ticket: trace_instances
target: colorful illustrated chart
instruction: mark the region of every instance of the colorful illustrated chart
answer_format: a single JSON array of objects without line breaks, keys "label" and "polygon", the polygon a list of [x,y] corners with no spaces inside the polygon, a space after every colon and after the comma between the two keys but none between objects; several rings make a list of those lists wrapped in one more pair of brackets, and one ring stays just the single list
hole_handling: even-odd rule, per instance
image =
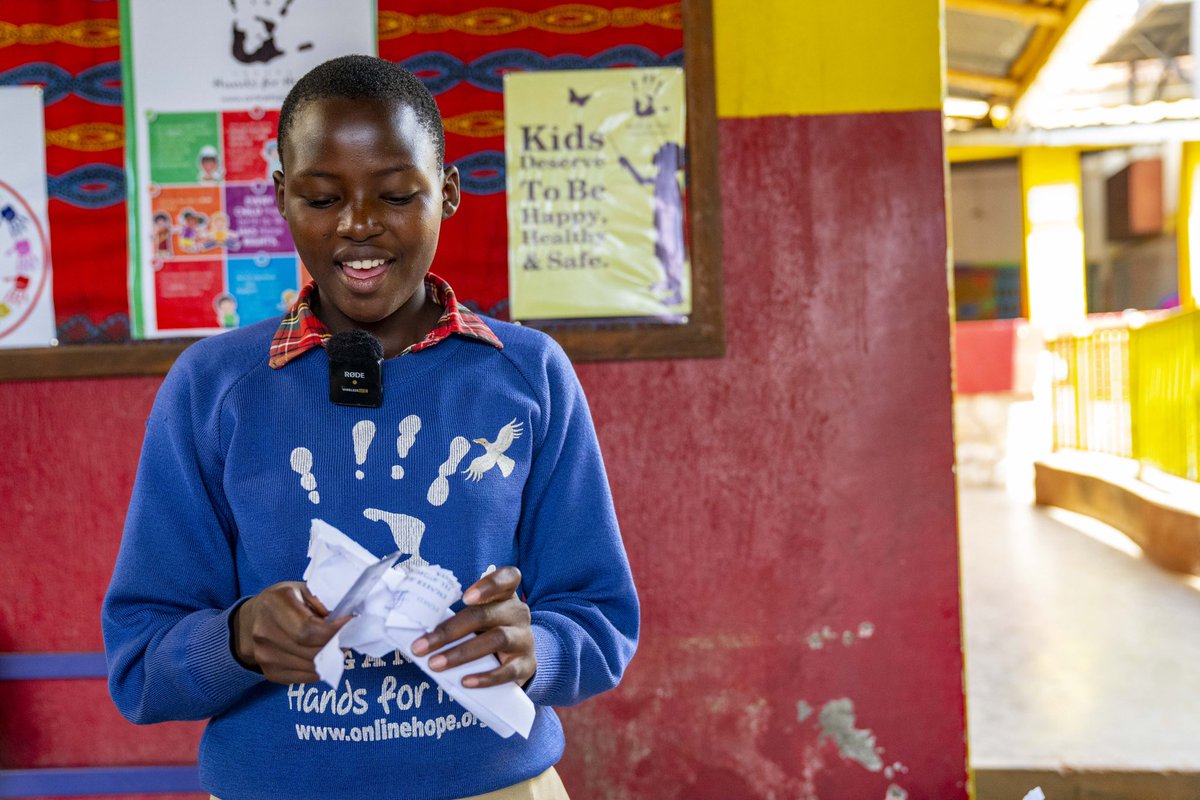
[{"label": "colorful illustrated chart", "polygon": [[194,4],[183,0],[123,0],[121,5],[127,125],[133,152],[128,162],[131,214],[131,330],[139,338],[206,335],[280,316],[289,308],[308,276],[295,251],[289,228],[277,209],[272,174],[280,168],[277,142],[278,110],[291,87],[309,69],[337,55],[376,52],[375,0],[259,2],[236,1],[212,5],[199,15]]},{"label": "colorful illustrated chart", "polygon": [[47,205],[47,187],[42,88],[23,87],[0,87],[0,140],[8,157],[0,161],[0,347],[48,346],[55,343],[55,330]]},{"label": "colorful illustrated chart", "polygon": [[277,111],[254,109],[245,111],[152,114],[149,123],[150,160],[149,209],[152,224],[147,241],[153,273],[155,318],[160,331],[237,327],[279,315],[289,307],[307,276],[297,258],[287,224],[277,211],[271,174],[278,166],[276,143]]}]

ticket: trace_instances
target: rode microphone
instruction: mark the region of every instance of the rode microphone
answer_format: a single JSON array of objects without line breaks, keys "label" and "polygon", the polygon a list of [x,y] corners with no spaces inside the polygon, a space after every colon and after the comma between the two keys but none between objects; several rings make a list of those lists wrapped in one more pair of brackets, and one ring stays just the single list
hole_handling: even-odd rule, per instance
[{"label": "rode microphone", "polygon": [[381,367],[384,349],[378,339],[366,331],[356,329],[335,334],[324,343],[329,360],[330,400],[336,404],[349,406],[377,408],[382,405],[382,390]]}]

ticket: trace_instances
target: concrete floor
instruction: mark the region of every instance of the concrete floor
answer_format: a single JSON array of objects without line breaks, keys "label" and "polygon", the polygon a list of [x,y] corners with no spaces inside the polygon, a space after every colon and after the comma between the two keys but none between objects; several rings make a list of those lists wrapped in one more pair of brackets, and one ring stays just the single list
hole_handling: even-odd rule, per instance
[{"label": "concrete floor", "polygon": [[[960,494],[970,760],[977,773],[978,798],[1021,797],[1039,776],[1048,797],[1200,797],[1200,595],[1199,582],[1178,577],[1060,521],[1055,512],[1036,508],[997,489],[967,489]],[[1165,773],[1178,773],[1190,789],[1177,781],[1174,790],[1132,789],[1073,787],[1052,795],[1048,783],[1065,772],[1160,781]],[[988,791],[989,779],[1008,772],[1005,792]]]}]

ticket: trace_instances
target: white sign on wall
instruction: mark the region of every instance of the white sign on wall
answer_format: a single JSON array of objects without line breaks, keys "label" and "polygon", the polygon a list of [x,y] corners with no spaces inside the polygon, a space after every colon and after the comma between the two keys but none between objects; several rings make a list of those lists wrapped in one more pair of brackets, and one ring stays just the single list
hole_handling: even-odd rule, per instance
[{"label": "white sign on wall", "polygon": [[52,298],[52,272],[48,225],[43,100],[40,86],[0,87],[0,140],[4,145],[5,157],[0,160],[0,347],[48,346],[55,343],[55,323]]}]

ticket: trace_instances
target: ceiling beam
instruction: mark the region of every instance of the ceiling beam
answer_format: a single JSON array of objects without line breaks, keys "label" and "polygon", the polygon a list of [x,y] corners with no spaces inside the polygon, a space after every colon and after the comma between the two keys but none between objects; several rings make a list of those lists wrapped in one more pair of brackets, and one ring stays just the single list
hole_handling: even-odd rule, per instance
[{"label": "ceiling beam", "polygon": [[1061,9],[1049,6],[1034,5],[1018,2],[1006,2],[1002,0],[946,0],[947,9],[1007,19],[1022,23],[1043,26],[1057,26],[1063,21],[1064,13]]},{"label": "ceiling beam", "polygon": [[1057,29],[1040,27],[1035,29],[1027,41],[1025,47],[1013,62],[1010,68],[1009,77],[1020,81],[1026,76],[1050,41],[1057,34]]},{"label": "ceiling beam", "polygon": [[1014,98],[1014,104],[1019,102],[1037,78],[1039,73],[1049,60],[1059,42],[1071,24],[1087,4],[1088,0],[1069,0],[1064,12],[1062,24],[1055,29],[1047,31],[1045,37],[1035,37],[1039,40],[1035,49],[1032,40],[1030,45],[1018,60],[1021,72],[1014,71],[1014,76],[1018,81],[1018,88]]},{"label": "ceiling beam", "polygon": [[1019,89],[1018,81],[1004,77],[978,74],[954,70],[946,70],[947,82],[950,86],[977,92],[992,96],[1013,97]]}]

